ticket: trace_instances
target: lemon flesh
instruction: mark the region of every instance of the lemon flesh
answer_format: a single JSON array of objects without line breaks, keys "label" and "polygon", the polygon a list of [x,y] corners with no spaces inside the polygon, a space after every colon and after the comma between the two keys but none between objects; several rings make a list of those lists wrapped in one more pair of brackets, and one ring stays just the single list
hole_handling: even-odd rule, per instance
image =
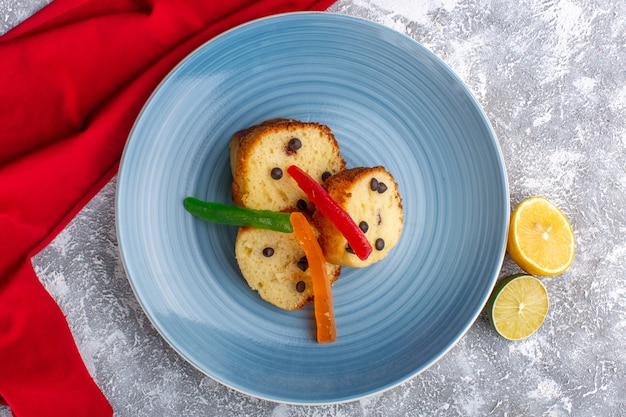
[{"label": "lemon flesh", "polygon": [[497,284],[488,302],[487,308],[490,320],[496,331],[502,336],[510,340],[519,340],[527,338],[538,330],[543,323],[549,308],[549,300],[547,290],[540,280],[532,276],[521,274],[507,276]]},{"label": "lemon flesh", "polygon": [[542,197],[532,197],[520,203],[511,215],[507,248],[509,255],[514,262],[527,273],[535,275],[546,276],[556,275],[565,271],[573,263],[575,248],[575,241],[572,228],[567,218],[559,208],[548,200]]}]

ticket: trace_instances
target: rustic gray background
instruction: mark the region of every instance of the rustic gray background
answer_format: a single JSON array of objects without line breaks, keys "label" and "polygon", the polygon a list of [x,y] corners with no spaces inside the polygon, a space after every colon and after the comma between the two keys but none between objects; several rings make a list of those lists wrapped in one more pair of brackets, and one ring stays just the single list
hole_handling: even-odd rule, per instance
[{"label": "rustic gray background", "polygon": [[[56,239],[32,261],[41,280],[65,312],[87,366],[119,416],[236,416],[311,417],[528,415],[533,416],[626,416],[626,191],[626,2],[622,0],[340,0],[329,11],[363,17],[387,25],[425,45],[452,67],[476,95],[498,135],[508,172],[512,206],[532,195],[544,195],[556,202],[571,219],[578,245],[574,266],[561,276],[543,279],[551,298],[551,309],[543,327],[531,338],[518,342],[505,341],[493,331],[483,313],[465,336],[444,358],[424,373],[387,392],[351,403],[331,406],[305,407],[269,403],[232,391],[195,370],[168,347],[151,326],[132,293],[119,258],[114,221],[115,180],[111,181]],[[4,33],[47,3],[40,0],[0,0],[0,33]],[[519,271],[507,257],[501,276]],[[0,406],[0,417],[10,417],[10,409]]]}]

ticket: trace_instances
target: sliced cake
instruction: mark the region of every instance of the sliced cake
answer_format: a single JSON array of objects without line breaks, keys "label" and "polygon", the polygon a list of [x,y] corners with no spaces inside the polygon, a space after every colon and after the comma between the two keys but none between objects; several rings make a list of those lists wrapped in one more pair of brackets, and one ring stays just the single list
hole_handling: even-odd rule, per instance
[{"label": "sliced cake", "polygon": [[230,144],[230,163],[233,176],[232,197],[235,204],[245,207],[279,211],[295,209],[311,212],[313,209],[309,200],[285,170],[292,164],[297,165],[321,183],[329,176],[345,169],[345,162],[339,151],[339,146],[331,130],[325,125],[288,119],[273,119],[236,133],[232,138]]},{"label": "sliced cake", "polygon": [[[237,236],[235,246],[235,255],[242,274],[249,286],[259,294],[262,299],[280,308],[288,310],[294,310],[302,307],[313,298],[313,291],[310,272],[304,252],[293,234],[245,227],[240,227]],[[341,266],[326,263],[329,279],[333,282],[337,279],[341,271]]]},{"label": "sliced cake", "polygon": [[375,167],[360,167],[344,170],[330,177],[324,182],[323,186],[333,198],[352,218],[364,232],[373,249],[368,259],[360,260],[352,251],[345,238],[330,221],[321,212],[317,211],[313,214],[313,222],[320,235],[318,239],[327,261],[336,264],[353,267],[365,267],[383,259],[398,242],[403,228],[403,214],[402,201],[398,191],[398,186],[393,176],[382,166]]}]

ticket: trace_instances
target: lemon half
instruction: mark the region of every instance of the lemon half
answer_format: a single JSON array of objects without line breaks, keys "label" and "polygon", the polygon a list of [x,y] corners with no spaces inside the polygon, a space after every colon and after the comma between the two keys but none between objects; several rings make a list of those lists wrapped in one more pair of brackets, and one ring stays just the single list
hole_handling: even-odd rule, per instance
[{"label": "lemon half", "polygon": [[512,213],[510,222],[507,249],[512,260],[526,272],[533,275],[548,276],[556,275],[565,271],[573,262],[575,250],[575,240],[572,228],[565,214],[555,205],[543,197],[532,197],[521,202]]}]

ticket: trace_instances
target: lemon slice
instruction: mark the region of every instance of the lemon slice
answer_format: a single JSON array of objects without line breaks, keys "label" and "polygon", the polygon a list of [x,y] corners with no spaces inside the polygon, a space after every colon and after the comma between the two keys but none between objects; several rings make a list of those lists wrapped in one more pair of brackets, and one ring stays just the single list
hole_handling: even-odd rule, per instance
[{"label": "lemon slice", "polygon": [[489,318],[496,331],[502,336],[510,340],[520,340],[528,337],[537,331],[543,323],[548,311],[549,305],[547,290],[541,281],[535,277],[523,274],[517,274],[503,278],[495,287],[487,304]]},{"label": "lemon slice", "polygon": [[510,222],[507,249],[512,260],[526,272],[533,275],[548,276],[556,275],[565,271],[573,263],[575,248],[575,241],[572,228],[567,218],[559,208],[548,200],[542,197],[532,197],[521,202],[512,213]]}]

